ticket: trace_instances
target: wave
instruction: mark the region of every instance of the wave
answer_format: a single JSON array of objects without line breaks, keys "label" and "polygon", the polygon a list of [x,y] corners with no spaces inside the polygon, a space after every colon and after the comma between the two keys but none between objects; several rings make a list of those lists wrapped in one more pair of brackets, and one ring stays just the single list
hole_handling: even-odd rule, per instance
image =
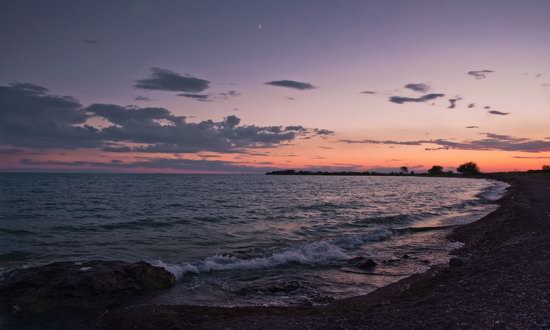
[{"label": "wave", "polygon": [[214,271],[233,270],[245,270],[269,268],[290,264],[306,264],[310,265],[321,264],[325,264],[331,260],[346,259],[351,258],[343,249],[326,241],[321,241],[275,253],[266,257],[259,257],[248,259],[242,259],[237,257],[226,255],[217,255],[209,257],[195,264],[187,263],[179,264],[169,264],[159,260],[153,261],[151,265],[162,267],[174,274],[176,278],[180,278],[187,273],[201,273]]},{"label": "wave", "polygon": [[284,266],[291,264],[314,265],[326,265],[339,260],[347,260],[353,258],[346,251],[346,250],[355,248],[368,242],[379,241],[386,239],[393,235],[393,231],[388,229],[375,230],[369,234],[359,235],[352,235],[327,241],[319,241],[295,247],[263,257],[258,257],[247,259],[240,258],[229,255],[217,255],[208,257],[196,263],[171,264],[158,260],[151,262],[152,265],[164,268],[174,274],[177,278],[181,278],[184,274],[191,273],[202,273],[214,271],[263,269]]},{"label": "wave", "polygon": [[481,191],[476,197],[477,197],[486,202],[491,203],[496,201],[501,198],[504,194],[506,190],[510,185],[504,182],[492,180],[489,181],[493,184],[492,185]]}]

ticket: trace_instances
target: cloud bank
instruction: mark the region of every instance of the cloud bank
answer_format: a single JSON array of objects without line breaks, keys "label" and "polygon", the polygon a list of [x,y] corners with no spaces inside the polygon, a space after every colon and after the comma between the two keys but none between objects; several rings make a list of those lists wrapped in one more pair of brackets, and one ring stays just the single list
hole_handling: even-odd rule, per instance
[{"label": "cloud bank", "polygon": [[[60,149],[97,148],[112,152],[153,152],[192,153],[202,151],[229,153],[241,152],[250,148],[269,148],[289,143],[300,138],[325,137],[334,133],[329,130],[299,126],[262,126],[241,124],[241,119],[233,115],[225,117],[222,121],[207,120],[196,123],[187,122],[186,116],[178,116],[163,108],[145,107],[124,107],[112,104],[94,104],[84,107],[73,97],[49,95],[47,88],[31,84],[14,83],[0,86],[0,145],[17,148],[56,148]],[[93,124],[95,118],[101,119],[108,124],[101,127]]]},{"label": "cloud bank", "polygon": [[546,140],[535,140],[491,133],[483,133],[485,138],[474,140],[459,141],[459,142],[444,139],[424,140],[403,141],[383,140],[338,140],[342,143],[353,144],[371,144],[394,145],[416,146],[423,145],[433,145],[436,147],[429,147],[425,150],[447,150],[451,149],[462,150],[492,150],[524,152],[530,152],[534,153],[550,151],[550,141]]}]

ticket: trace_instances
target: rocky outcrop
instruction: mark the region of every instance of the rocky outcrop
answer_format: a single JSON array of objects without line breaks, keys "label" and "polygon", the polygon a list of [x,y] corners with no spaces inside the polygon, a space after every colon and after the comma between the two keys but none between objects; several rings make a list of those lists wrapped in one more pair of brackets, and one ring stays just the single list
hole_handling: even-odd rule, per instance
[{"label": "rocky outcrop", "polygon": [[175,282],[174,275],[162,268],[153,266],[145,262],[132,263],[120,261],[87,261],[83,262],[58,262],[33,268],[21,269],[8,273],[0,283],[0,302],[4,310],[10,310],[19,314],[34,314],[65,310],[87,310],[104,308],[122,303],[132,297],[149,293],[156,290],[170,288]]}]

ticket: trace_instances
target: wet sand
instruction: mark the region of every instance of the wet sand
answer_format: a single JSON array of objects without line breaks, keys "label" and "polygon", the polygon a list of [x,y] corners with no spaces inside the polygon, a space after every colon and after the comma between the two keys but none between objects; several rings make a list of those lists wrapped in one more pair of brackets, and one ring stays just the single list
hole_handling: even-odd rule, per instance
[{"label": "wet sand", "polygon": [[477,221],[455,229],[449,238],[466,243],[463,248],[453,252],[459,260],[456,266],[441,266],[421,274],[417,274],[377,290],[367,295],[340,300],[325,306],[301,307],[238,307],[232,308],[168,305],[139,306],[116,310],[105,314],[97,327],[104,329],[285,329],[316,329],[339,328],[344,329],[367,328],[378,329],[405,328],[409,329],[444,328],[550,329],[550,174],[507,174],[488,176],[511,183],[511,187],[499,202],[500,206],[497,210]]}]

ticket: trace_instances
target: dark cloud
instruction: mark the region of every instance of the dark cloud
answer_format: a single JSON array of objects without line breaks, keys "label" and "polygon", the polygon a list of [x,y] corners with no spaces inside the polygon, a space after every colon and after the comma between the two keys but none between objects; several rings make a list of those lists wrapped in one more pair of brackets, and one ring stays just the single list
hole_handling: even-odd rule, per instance
[{"label": "dark cloud", "polygon": [[195,99],[195,100],[205,102],[211,102],[217,100],[226,100],[233,97],[237,97],[241,95],[243,95],[239,92],[234,90],[231,90],[227,92],[215,93],[207,94],[185,93],[176,94],[179,96]]},{"label": "dark cloud", "polygon": [[491,107],[489,106],[484,106],[484,109],[491,109]]},{"label": "dark cloud", "polygon": [[168,70],[155,67],[151,69],[151,76],[148,78],[137,80],[134,87],[142,89],[190,93],[199,93],[207,90],[210,86],[210,81],[187,75],[181,75],[175,72]]},{"label": "dark cloud", "polygon": [[429,151],[446,150],[452,149],[451,148],[447,146],[442,146],[444,147],[428,147],[423,150]]},{"label": "dark cloud", "polygon": [[470,129],[479,128],[478,126],[467,126],[466,128]]},{"label": "dark cloud", "polygon": [[176,95],[180,96],[194,99],[196,99],[195,100],[204,102],[207,101],[211,101],[210,98],[210,96],[206,94],[201,94],[185,93],[181,93]]},{"label": "dark cloud", "polygon": [[451,103],[450,104],[448,107],[449,109],[453,109],[456,108],[456,103],[463,98],[457,97],[455,98],[447,100]]},{"label": "dark cloud", "polygon": [[364,94],[368,94],[371,95],[378,94],[376,92],[372,91],[364,91],[360,93]]},{"label": "dark cloud", "polygon": [[514,156],[511,158],[522,159],[550,159],[550,156]]},{"label": "dark cloud", "polygon": [[485,79],[487,75],[494,72],[493,70],[474,70],[472,71],[468,71],[467,74],[472,76],[476,79]]},{"label": "dark cloud", "polygon": [[320,129],[316,128],[312,130],[315,135],[323,136],[327,136],[332,135],[336,132],[330,130],[324,129]]},{"label": "dark cloud", "polygon": [[333,147],[323,146],[318,147],[321,149],[330,150],[335,149]]},{"label": "dark cloud", "polygon": [[138,96],[133,100],[138,101],[145,101],[143,102],[153,101],[150,98],[142,96]]},{"label": "dark cloud", "polygon": [[434,147],[428,147],[427,150],[446,150],[450,149],[465,150],[498,150],[505,151],[538,152],[550,152],[550,141],[544,140],[535,140],[491,133],[483,133],[486,137],[482,139],[461,141],[457,142],[443,139],[427,140],[400,141],[382,140],[340,140],[339,142],[351,144],[374,144],[397,145],[406,145],[410,146],[425,145],[434,145]]},{"label": "dark cloud", "polygon": [[510,113],[498,111],[494,110],[488,111],[489,114],[498,115],[503,115],[501,116],[509,115]]},{"label": "dark cloud", "polygon": [[421,145],[425,143],[429,143],[430,141],[428,140],[408,141],[404,141],[382,140],[372,140],[368,139],[362,140],[349,140],[343,139],[345,140],[339,140],[339,142],[350,144],[375,144],[396,145]]},{"label": "dark cloud", "polygon": [[291,88],[299,90],[306,90],[315,89],[316,87],[309,83],[290,80],[279,80],[277,81],[272,81],[264,83],[267,85],[282,87]]},{"label": "dark cloud", "polygon": [[[6,86],[0,86],[0,146],[38,148],[101,148],[106,151],[117,152],[155,152],[186,153],[204,151],[237,153],[249,148],[269,148],[282,145],[302,137],[325,137],[334,133],[329,130],[299,126],[267,126],[243,125],[238,117],[231,115],[220,121],[207,120],[196,123],[187,122],[186,117],[174,115],[165,108],[144,107],[126,107],[110,104],[93,104],[85,108],[74,98],[49,95],[46,88],[30,84],[13,83]],[[94,127],[87,122],[94,117],[101,118],[110,123],[105,127]]]},{"label": "dark cloud", "polygon": [[444,97],[446,95],[442,94],[438,94],[432,93],[431,94],[427,94],[417,98],[406,97],[398,96],[390,96],[389,101],[394,103],[401,104],[411,102],[425,102],[431,100],[433,100],[440,97]]},{"label": "dark cloud", "polygon": [[430,90],[431,87],[429,85],[422,83],[410,83],[404,86],[404,87],[411,90],[418,92],[425,93]]},{"label": "dark cloud", "polygon": [[285,130],[290,131],[304,132],[308,130],[304,127],[300,125],[296,125],[294,126],[287,126],[286,125]]},{"label": "dark cloud", "polygon": [[468,108],[474,108],[475,107],[475,103],[470,103],[468,106]]},{"label": "dark cloud", "polygon": [[54,96],[47,94],[47,89],[36,85],[24,83],[12,83],[7,85],[0,85],[0,145],[6,145],[15,147],[48,148],[60,147],[64,148],[89,147],[97,147],[101,145],[98,139],[98,129],[84,124],[90,117],[81,107],[78,101],[70,97]]}]

